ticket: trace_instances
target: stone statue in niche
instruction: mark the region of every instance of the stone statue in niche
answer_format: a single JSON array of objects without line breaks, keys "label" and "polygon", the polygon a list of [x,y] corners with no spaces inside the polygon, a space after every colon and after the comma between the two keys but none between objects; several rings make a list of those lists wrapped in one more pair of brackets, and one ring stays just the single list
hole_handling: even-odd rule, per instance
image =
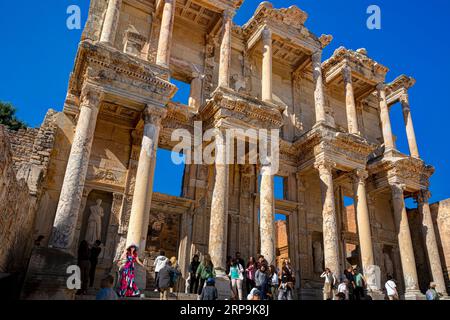
[{"label": "stone statue in niche", "polygon": [[101,206],[102,202],[101,198],[96,200],[96,205],[90,207],[90,217],[89,215],[85,239],[89,244],[94,244],[96,240],[101,240],[102,218],[104,215],[104,211]]},{"label": "stone statue in niche", "polygon": [[393,267],[393,263],[388,252],[384,252],[384,266],[386,274],[393,276],[394,269]]},{"label": "stone statue in niche", "polygon": [[322,245],[319,241],[315,241],[313,244],[313,248],[314,266],[314,272],[319,273],[323,272],[323,254]]}]

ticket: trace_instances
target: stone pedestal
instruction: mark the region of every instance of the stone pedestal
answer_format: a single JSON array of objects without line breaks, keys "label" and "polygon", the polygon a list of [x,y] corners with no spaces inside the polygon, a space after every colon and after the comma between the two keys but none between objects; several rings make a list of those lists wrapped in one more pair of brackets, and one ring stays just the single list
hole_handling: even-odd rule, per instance
[{"label": "stone pedestal", "polygon": [[146,269],[138,264],[135,264],[135,282],[142,294],[146,288],[147,284],[147,280]]},{"label": "stone pedestal", "polygon": [[40,247],[33,249],[22,291],[21,299],[30,300],[75,300],[76,289],[69,289],[67,285],[67,281],[72,274],[67,274],[67,268],[77,264],[76,258],[63,250],[51,248]]},{"label": "stone pedestal", "polygon": [[230,300],[232,295],[231,288],[231,283],[229,278],[224,274],[220,275],[217,275],[215,281],[215,286],[218,292],[218,300]]}]

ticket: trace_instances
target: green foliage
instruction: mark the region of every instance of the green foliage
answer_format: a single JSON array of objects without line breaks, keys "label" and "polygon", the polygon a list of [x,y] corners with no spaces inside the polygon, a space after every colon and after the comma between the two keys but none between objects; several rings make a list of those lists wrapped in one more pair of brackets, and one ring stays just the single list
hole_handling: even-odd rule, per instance
[{"label": "green foliage", "polygon": [[3,102],[0,101],[0,125],[4,125],[10,129],[16,131],[23,128],[26,128],[27,126],[25,123],[20,120],[16,118],[16,109],[11,103],[7,103]]}]

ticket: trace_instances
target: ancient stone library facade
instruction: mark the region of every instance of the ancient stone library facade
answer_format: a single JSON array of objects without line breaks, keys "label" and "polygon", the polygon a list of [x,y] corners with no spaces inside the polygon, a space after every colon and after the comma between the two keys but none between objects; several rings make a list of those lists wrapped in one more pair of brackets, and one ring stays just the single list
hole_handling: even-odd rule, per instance
[{"label": "ancient stone library facade", "polygon": [[[0,199],[2,216],[0,222],[0,272],[24,272],[25,276],[22,298],[73,297],[65,288],[66,266],[76,263],[76,250],[81,240],[101,239],[103,246],[97,273],[101,275],[115,271],[115,260],[129,243],[139,244],[141,257],[147,265],[147,285],[151,289],[153,281],[153,260],[161,248],[170,256],[177,256],[184,278],[193,254],[210,254],[218,271],[225,269],[226,256],[240,250],[244,258],[261,253],[273,264],[280,255],[289,257],[296,271],[298,299],[321,298],[322,280],[319,276],[325,266],[340,276],[349,264],[360,266],[368,279],[369,293],[378,298],[388,273],[398,280],[401,293],[407,299],[420,299],[430,280],[436,281],[438,291],[446,295],[450,262],[450,202],[429,204],[429,180],[435,169],[420,158],[411,115],[414,111],[414,101],[409,101],[408,92],[415,83],[413,78],[401,74],[391,84],[385,81],[388,68],[370,57],[364,49],[352,50],[340,47],[326,60],[321,52],[333,40],[331,35],[318,36],[304,26],[308,15],[296,6],[276,10],[269,2],[261,3],[250,20],[241,27],[231,22],[242,0],[92,0],[87,24],[80,43],[62,112],[49,111],[41,127],[17,132],[0,129]],[[189,164],[185,166],[182,188],[178,197],[153,192],[153,177],[166,174],[155,169],[157,149],[171,150],[178,142],[171,139],[174,129],[183,129],[194,133],[194,121],[201,121],[203,129],[216,128],[218,133],[228,128],[251,129],[280,129],[280,169],[276,175],[283,178],[284,198],[274,199],[274,175],[259,176],[264,164]],[[398,152],[390,121],[390,108],[402,107],[410,154]],[[171,101],[178,88],[170,82],[174,79],[191,85],[188,105]],[[418,209],[406,210],[405,198],[416,198]],[[275,213],[286,216],[286,224],[274,223]],[[46,236],[38,248],[33,241],[40,235]],[[354,206],[345,206],[345,198],[354,199]],[[217,143],[216,154],[224,149]]]}]

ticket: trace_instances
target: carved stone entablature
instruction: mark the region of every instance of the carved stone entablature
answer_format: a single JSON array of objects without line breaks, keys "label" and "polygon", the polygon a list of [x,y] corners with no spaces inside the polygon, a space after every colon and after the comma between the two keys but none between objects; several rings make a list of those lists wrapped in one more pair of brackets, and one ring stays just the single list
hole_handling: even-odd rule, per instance
[{"label": "carved stone entablature", "polygon": [[218,87],[211,97],[199,112],[199,116],[203,121],[215,123],[222,119],[228,119],[235,123],[241,123],[241,127],[249,129],[253,128],[278,129],[283,125],[282,111],[278,106],[267,103],[229,89]]},{"label": "carved stone entablature", "polygon": [[332,57],[322,63],[323,73],[327,84],[340,83],[343,77],[343,72],[344,68],[349,68],[353,79],[354,77],[353,83],[356,99],[365,97],[375,91],[375,86],[380,83],[384,83],[385,77],[389,69],[368,57],[366,49],[359,49],[355,51],[341,47],[336,49]]},{"label": "carved stone entablature", "polygon": [[369,154],[375,150],[376,146],[357,136],[349,134],[338,132],[333,128],[323,125],[316,127],[310,132],[295,142],[294,145],[297,148],[299,157],[299,170],[303,169],[307,167],[311,167],[316,161],[321,160],[330,161],[336,164],[336,168],[343,171],[351,171],[355,169],[364,169],[367,163]]},{"label": "carved stone entablature", "polygon": [[93,166],[89,166],[87,176],[87,183],[92,184],[100,184],[117,186],[124,187],[126,178],[126,171],[121,171],[104,168]]},{"label": "carved stone entablature", "polygon": [[405,75],[401,75],[393,81],[386,86],[386,99],[389,106],[396,103],[401,100],[403,95],[407,93],[409,89],[415,85],[416,81],[414,78]]},{"label": "carved stone entablature", "polygon": [[374,190],[387,188],[389,185],[396,184],[401,184],[405,186],[405,191],[412,193],[422,190],[428,189],[429,185],[429,180],[435,169],[431,166],[425,164],[422,160],[414,158],[395,158],[393,159],[376,161],[376,162],[369,164],[368,169],[374,183]]},{"label": "carved stone entablature", "polygon": [[168,195],[154,192],[152,196],[151,209],[157,211],[174,213],[181,214],[188,212],[194,203],[194,200],[173,196]]},{"label": "carved stone entablature", "polygon": [[69,82],[69,93],[70,101],[66,101],[65,109],[68,104],[72,104],[76,97],[80,96],[82,87],[88,83],[99,88],[105,95],[105,101],[113,100],[129,107],[141,110],[147,104],[159,106],[165,106],[176,92],[176,86],[167,81],[168,75],[168,70],[144,61],[113,48],[99,43],[94,45],[90,40],[85,40],[80,43],[76,59],[76,63]]},{"label": "carved stone entablature", "polygon": [[282,39],[289,39],[289,41],[283,41],[283,44],[289,44],[303,49],[311,54],[314,52],[322,49],[323,44],[319,38],[307,29],[304,24],[308,17],[307,13],[303,11],[296,6],[290,6],[289,8],[275,9],[271,3],[267,2],[262,2],[256,10],[252,18],[243,26],[244,32],[248,42],[248,47],[251,48],[256,42],[260,38],[262,30],[266,24],[270,28],[274,35]]}]

